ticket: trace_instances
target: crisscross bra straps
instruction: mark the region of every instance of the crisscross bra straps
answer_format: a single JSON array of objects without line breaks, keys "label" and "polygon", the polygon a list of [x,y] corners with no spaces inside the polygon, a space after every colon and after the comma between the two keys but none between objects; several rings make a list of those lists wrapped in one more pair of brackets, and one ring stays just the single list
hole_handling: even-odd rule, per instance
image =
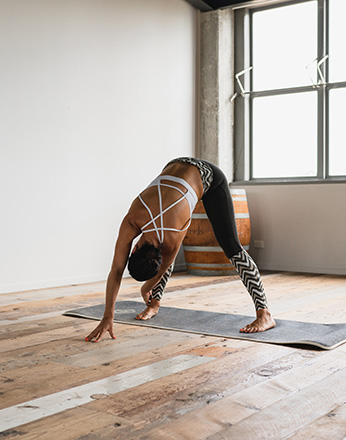
[{"label": "crisscross bra straps", "polygon": [[[183,179],[175,176],[165,175],[160,175],[150,183],[148,187],[157,186],[158,190],[159,206],[159,214],[154,217],[150,208],[144,201],[140,194],[139,197],[140,200],[147,210],[150,216],[151,220],[144,225],[141,229],[142,233],[152,232],[155,231],[160,243],[163,243],[164,237],[164,231],[183,232],[189,228],[191,221],[191,217],[188,224],[185,228],[180,230],[163,226],[163,216],[166,212],[185,199],[189,203],[190,211],[190,217],[198,201],[198,198],[193,188]],[[162,207],[162,201],[161,186],[172,188],[183,194],[180,198],[163,210]],[[179,183],[185,187],[187,191],[186,193],[176,186],[166,183],[162,183],[163,180]],[[158,226],[156,222],[160,218],[160,226]],[[145,229],[152,224],[153,228]]]}]

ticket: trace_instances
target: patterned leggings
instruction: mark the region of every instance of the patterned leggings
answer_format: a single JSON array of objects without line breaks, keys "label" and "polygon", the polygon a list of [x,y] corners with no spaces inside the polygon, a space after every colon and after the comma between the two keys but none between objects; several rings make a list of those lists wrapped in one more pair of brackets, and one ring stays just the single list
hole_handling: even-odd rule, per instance
[{"label": "patterned leggings", "polygon": [[[215,236],[220,246],[223,250],[227,258],[231,261],[238,273],[244,285],[248,291],[254,303],[256,310],[268,308],[267,301],[259,271],[254,261],[251,257],[242,247],[239,241],[236,225],[234,210],[231,196],[227,179],[223,172],[212,163],[202,160],[191,158],[178,158],[169,163],[182,162],[191,164],[197,166],[201,175],[204,191],[202,199],[206,213],[212,225]],[[167,282],[173,271],[173,263],[152,291],[152,297],[158,300],[162,297]]]}]

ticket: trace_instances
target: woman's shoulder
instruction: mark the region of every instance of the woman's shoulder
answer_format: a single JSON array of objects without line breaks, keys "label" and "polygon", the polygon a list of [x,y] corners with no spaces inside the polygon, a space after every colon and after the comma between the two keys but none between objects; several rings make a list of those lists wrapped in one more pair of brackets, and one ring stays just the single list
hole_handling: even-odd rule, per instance
[{"label": "woman's shoulder", "polygon": [[123,219],[122,224],[123,226],[127,226],[130,229],[136,232],[140,233],[141,231],[140,227],[138,224],[138,218],[140,218],[138,211],[141,207],[136,205],[135,200],[131,205],[128,212],[127,213]]}]

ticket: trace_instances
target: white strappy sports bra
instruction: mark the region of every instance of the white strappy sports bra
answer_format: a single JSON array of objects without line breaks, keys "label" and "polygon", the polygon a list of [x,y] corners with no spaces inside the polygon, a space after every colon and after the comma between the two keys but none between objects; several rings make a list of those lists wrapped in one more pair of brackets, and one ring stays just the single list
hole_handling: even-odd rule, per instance
[{"label": "white strappy sports bra", "polygon": [[[191,221],[191,217],[188,224],[184,229],[178,230],[180,229],[168,228],[163,226],[163,214],[185,199],[189,203],[190,211],[190,217],[198,201],[197,195],[193,188],[183,179],[175,176],[165,175],[160,175],[149,184],[147,188],[154,186],[158,187],[159,207],[160,211],[158,215],[154,217],[151,210],[139,194],[139,198],[149,213],[151,220],[144,225],[141,229],[142,233],[152,232],[155,231],[160,243],[163,243],[164,237],[164,231],[183,232],[189,228]],[[162,201],[161,186],[169,187],[178,191],[183,195],[180,198],[163,210],[162,209]],[[187,192],[185,193],[179,188],[170,184],[161,182],[162,180],[174,182],[181,184],[186,188]],[[160,227],[157,226],[156,221],[160,217]],[[152,229],[146,229],[150,224],[154,225]]]}]

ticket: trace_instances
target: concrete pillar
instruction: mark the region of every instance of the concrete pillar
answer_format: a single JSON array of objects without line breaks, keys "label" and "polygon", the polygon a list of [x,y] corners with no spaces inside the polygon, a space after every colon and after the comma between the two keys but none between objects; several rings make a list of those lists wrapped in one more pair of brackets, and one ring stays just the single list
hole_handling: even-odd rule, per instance
[{"label": "concrete pillar", "polygon": [[224,171],[230,181],[233,180],[233,107],[230,101],[233,91],[233,13],[231,9],[226,9],[201,13],[200,22],[200,116],[198,156],[216,164]]}]

